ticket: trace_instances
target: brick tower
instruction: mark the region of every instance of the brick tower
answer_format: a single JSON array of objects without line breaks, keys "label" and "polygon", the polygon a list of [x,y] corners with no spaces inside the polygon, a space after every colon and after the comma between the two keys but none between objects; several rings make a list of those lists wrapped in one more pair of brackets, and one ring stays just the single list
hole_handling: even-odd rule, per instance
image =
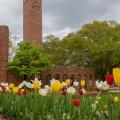
[{"label": "brick tower", "polygon": [[9,36],[9,30],[7,26],[0,26],[0,81],[7,81],[7,74],[6,65],[8,62],[8,50]]},{"label": "brick tower", "polygon": [[23,37],[26,42],[34,43],[34,44],[38,45],[42,44],[42,0],[24,0],[23,5]]}]

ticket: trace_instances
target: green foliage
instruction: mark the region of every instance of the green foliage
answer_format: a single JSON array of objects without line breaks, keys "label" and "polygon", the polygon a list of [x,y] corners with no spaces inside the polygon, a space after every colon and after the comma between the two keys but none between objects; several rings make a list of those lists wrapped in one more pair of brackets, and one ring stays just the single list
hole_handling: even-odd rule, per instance
[{"label": "green foliage", "polygon": [[9,70],[15,72],[21,76],[27,76],[31,77],[32,76],[37,75],[47,70],[51,67],[50,58],[50,56],[44,52],[43,48],[41,47],[36,46],[32,44],[28,43],[21,42],[20,44],[19,42],[19,48],[16,53],[16,54],[13,59],[9,62],[7,67],[8,69]]},{"label": "green foliage", "polygon": [[92,22],[94,23],[87,24],[82,27],[82,29],[74,33],[71,33],[67,36],[61,39],[57,38],[56,37],[51,35],[46,38],[47,42],[44,43],[44,50],[50,54],[51,54],[52,58],[52,63],[56,65],[76,66],[83,66],[92,68],[97,74],[101,74],[103,76],[108,70],[109,72],[111,71],[113,67],[117,67],[120,66],[120,24],[115,21],[101,21],[103,22],[97,21]]},{"label": "green foliage", "polygon": [[104,95],[102,95],[100,100],[96,100],[95,97],[90,97],[86,96],[81,98],[78,97],[80,96],[74,96],[75,98],[80,99],[80,106],[79,106],[76,108],[74,107],[72,102],[74,98],[70,98],[73,97],[68,95],[66,96],[62,96],[58,94],[54,94],[47,96],[42,97],[37,93],[35,92],[33,97],[29,92],[26,96],[20,96],[9,93],[4,94],[0,93],[0,113],[3,114],[7,115],[8,118],[12,120],[69,120],[94,120],[92,119],[99,120],[107,120],[105,119],[112,120],[119,120],[120,116],[120,103],[114,103],[109,101],[110,98],[108,94]]}]

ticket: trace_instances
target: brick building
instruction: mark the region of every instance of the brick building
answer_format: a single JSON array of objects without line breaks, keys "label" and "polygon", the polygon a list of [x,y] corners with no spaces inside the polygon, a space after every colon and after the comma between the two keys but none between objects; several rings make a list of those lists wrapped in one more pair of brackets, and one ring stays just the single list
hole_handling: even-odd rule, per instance
[{"label": "brick building", "polygon": [[67,79],[72,79],[72,80],[80,82],[80,81],[84,79],[86,84],[85,86],[87,90],[93,90],[95,87],[95,79],[94,72],[90,69],[83,67],[72,67],[58,66],[54,66],[50,71],[41,75],[40,74],[40,79],[42,79],[45,84],[49,84],[50,80],[54,78],[55,79],[62,81],[65,81]]}]

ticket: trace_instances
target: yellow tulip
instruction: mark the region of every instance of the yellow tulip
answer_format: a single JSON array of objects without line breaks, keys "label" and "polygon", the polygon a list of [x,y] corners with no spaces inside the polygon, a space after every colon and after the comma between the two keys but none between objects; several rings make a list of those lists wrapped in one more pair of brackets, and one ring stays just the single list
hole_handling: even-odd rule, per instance
[{"label": "yellow tulip", "polygon": [[11,90],[16,86],[12,83],[9,84],[9,89],[11,89]]},{"label": "yellow tulip", "polygon": [[18,93],[19,88],[18,87],[14,87],[12,90],[14,94]]},{"label": "yellow tulip", "polygon": [[70,79],[67,79],[66,81],[67,85],[70,85],[71,82]]},{"label": "yellow tulip", "polygon": [[114,97],[114,103],[115,103],[119,102],[119,98],[118,97]]},{"label": "yellow tulip", "polygon": [[40,89],[40,84],[38,80],[34,80],[33,85],[34,89]]},{"label": "yellow tulip", "polygon": [[120,68],[114,68],[113,71],[113,75],[115,83],[115,85],[120,87]]},{"label": "yellow tulip", "polygon": [[63,88],[63,85],[57,80],[53,82],[51,86],[52,90],[56,92],[59,91],[61,91],[59,90]]},{"label": "yellow tulip", "polygon": [[81,80],[80,82],[82,87],[86,86],[85,85],[85,80]]}]

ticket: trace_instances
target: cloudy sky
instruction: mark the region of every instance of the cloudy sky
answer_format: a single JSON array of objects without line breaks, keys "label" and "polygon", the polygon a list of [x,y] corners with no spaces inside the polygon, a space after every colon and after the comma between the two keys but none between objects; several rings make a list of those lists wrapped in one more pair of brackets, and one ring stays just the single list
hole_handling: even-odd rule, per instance
[{"label": "cloudy sky", "polygon": [[[53,34],[54,34],[61,37],[61,36],[65,35],[70,32],[80,29],[83,24],[91,22],[94,20],[118,20],[116,21],[120,22],[120,0],[43,0],[43,31],[44,35]],[[22,17],[23,19],[22,12],[23,12],[22,9],[23,8],[22,4],[23,4],[22,0],[0,0],[0,24],[2,25],[4,24],[9,26],[11,35],[12,34],[16,34],[21,36],[19,37],[22,37]]]}]

